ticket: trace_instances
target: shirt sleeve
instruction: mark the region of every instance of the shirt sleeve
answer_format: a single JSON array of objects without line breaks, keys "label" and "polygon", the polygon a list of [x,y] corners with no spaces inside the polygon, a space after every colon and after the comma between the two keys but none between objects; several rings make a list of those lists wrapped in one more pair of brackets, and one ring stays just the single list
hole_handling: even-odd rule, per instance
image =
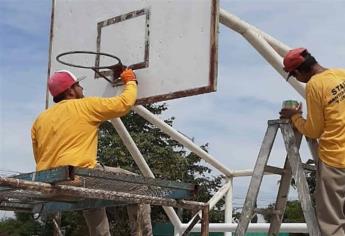
[{"label": "shirt sleeve", "polygon": [[298,131],[308,137],[313,138],[319,138],[324,130],[324,120],[323,105],[321,97],[318,88],[316,88],[314,84],[310,83],[312,84],[307,84],[306,89],[307,114],[307,118],[305,119],[299,114],[295,114],[291,119],[294,125]]},{"label": "shirt sleeve", "polygon": [[36,133],[35,124],[34,124],[31,130],[31,133],[32,145],[34,157],[37,163],[37,156],[38,158],[37,149],[38,149],[37,144]]},{"label": "shirt sleeve", "polygon": [[84,114],[93,122],[99,122],[122,116],[128,113],[133,105],[134,105],[137,97],[137,86],[135,81],[128,81],[122,93],[118,96],[108,98],[94,97],[83,99],[82,103],[82,107],[81,109]]}]

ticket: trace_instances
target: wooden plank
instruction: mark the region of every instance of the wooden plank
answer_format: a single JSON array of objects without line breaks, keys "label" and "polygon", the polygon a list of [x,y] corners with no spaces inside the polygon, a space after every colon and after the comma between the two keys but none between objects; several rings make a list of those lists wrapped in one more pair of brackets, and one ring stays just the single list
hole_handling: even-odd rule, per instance
[{"label": "wooden plank", "polygon": [[252,218],[254,209],[260,186],[261,186],[265,168],[277,133],[278,128],[278,124],[272,124],[274,125],[269,125],[266,131],[258,156],[248,190],[245,201],[240,218],[238,225],[235,232],[235,236],[243,236],[247,230],[249,224]]},{"label": "wooden plank", "polygon": [[278,167],[267,165],[266,165],[264,170],[267,174],[268,173],[279,175],[283,175],[285,173],[285,169],[280,168]]},{"label": "wooden plank", "polygon": [[209,234],[209,207],[208,205],[202,209],[202,213],[201,226],[201,236],[208,236]]}]

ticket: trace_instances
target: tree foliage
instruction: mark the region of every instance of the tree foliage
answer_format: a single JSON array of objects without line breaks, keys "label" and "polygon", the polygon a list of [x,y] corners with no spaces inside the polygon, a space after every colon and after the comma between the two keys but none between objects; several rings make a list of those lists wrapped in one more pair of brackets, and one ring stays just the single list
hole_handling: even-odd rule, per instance
[{"label": "tree foliage", "polygon": [[33,219],[32,215],[27,213],[20,212],[16,212],[15,215],[15,219],[10,218],[2,219],[0,222],[0,235],[5,236],[16,236],[35,235],[39,235],[41,231],[41,224]]}]

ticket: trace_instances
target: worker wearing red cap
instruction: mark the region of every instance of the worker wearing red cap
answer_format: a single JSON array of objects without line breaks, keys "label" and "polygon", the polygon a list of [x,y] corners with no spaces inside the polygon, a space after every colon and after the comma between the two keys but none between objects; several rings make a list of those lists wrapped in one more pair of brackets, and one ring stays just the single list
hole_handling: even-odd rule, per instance
[{"label": "worker wearing red cap", "polygon": [[333,236],[345,236],[345,70],[334,68],[330,69],[322,67],[308,51],[306,48],[298,48],[289,51],[284,58],[284,70],[288,73],[288,77],[293,76],[299,81],[306,84],[305,90],[306,94],[307,112],[306,119],[302,118],[301,109],[282,109],[280,113],[281,118],[290,118],[297,130],[306,136],[312,138],[319,140],[319,157],[316,184],[316,211],[319,224],[322,235]]},{"label": "worker wearing red cap", "polygon": [[[123,92],[118,96],[108,98],[92,97],[84,98],[83,89],[79,83],[81,79],[77,79],[71,72],[65,70],[56,72],[48,79],[48,88],[56,104],[41,113],[35,121],[32,128],[32,137],[33,149],[37,171],[68,165],[87,168],[101,168],[96,163],[97,149],[98,127],[103,121],[122,116],[129,112],[131,108],[135,103],[137,95],[137,90],[136,77],[134,73],[131,69],[127,69],[121,74],[121,78],[125,85]],[[135,205],[127,207],[129,216],[132,235],[138,235],[138,230],[143,229],[145,235],[152,235],[152,230],[150,216],[150,205]],[[110,235],[109,225],[106,213],[105,208],[97,208],[84,211],[84,216],[86,220],[89,230],[91,236],[97,236]],[[110,167],[104,170],[116,170],[116,172],[131,173],[119,168],[112,168]]]}]

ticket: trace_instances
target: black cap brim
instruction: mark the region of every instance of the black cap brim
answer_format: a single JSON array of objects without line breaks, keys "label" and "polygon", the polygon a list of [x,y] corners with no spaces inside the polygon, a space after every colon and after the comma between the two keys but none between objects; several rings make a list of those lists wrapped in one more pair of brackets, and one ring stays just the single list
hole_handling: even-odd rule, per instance
[{"label": "black cap brim", "polygon": [[292,72],[289,72],[287,78],[286,76],[286,81],[288,81],[289,80],[292,75],[293,77]]}]

